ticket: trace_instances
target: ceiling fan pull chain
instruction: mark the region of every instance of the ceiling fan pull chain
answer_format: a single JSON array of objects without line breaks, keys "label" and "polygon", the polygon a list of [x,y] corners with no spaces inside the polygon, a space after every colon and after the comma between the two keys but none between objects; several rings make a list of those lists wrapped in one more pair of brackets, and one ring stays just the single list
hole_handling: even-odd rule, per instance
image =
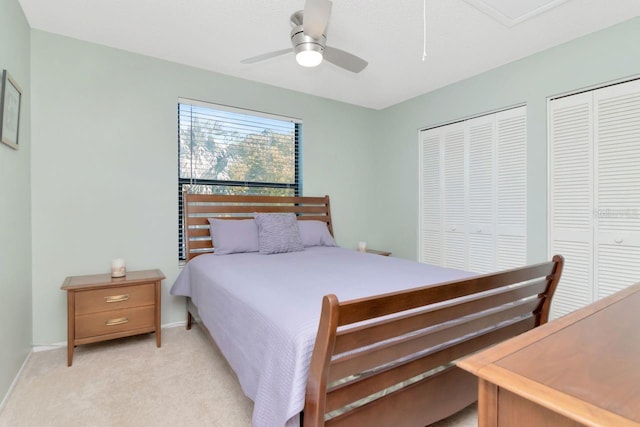
[{"label": "ceiling fan pull chain", "polygon": [[423,0],[423,50],[422,61],[426,61],[425,60],[427,56],[426,49],[426,0]]}]

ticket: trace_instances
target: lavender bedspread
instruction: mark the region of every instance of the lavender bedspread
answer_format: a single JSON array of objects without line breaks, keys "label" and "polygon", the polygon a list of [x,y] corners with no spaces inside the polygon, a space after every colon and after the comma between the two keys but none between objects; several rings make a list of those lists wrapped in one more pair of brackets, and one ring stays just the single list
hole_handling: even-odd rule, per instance
[{"label": "lavender bedspread", "polygon": [[191,297],[203,321],[230,365],[236,373],[244,393],[254,401],[253,423],[254,427],[297,426],[299,412],[303,409],[308,369],[319,320],[322,297],[330,293],[336,294],[341,301],[468,277],[474,273],[333,247],[311,247],[299,252],[270,255],[251,253],[224,255],[201,255],[187,263],[171,288],[171,294]]}]

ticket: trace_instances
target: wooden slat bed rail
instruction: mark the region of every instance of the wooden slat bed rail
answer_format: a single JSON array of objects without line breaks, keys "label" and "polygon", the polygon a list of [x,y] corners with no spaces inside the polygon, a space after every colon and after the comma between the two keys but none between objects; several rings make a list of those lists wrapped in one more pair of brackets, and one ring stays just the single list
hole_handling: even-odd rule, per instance
[{"label": "wooden slat bed rail", "polygon": [[183,222],[186,247],[186,257],[187,261],[203,253],[211,253],[214,247],[210,234],[208,218],[239,219],[247,219],[253,217],[253,213],[293,213],[297,215],[299,220],[316,220],[326,222],[330,232],[333,236],[333,226],[331,217],[329,196],[319,197],[296,197],[241,195],[213,195],[193,194],[183,191]]},{"label": "wooden slat bed rail", "polygon": [[[561,275],[564,259],[557,254],[552,261],[487,275],[399,292],[342,302],[334,295],[324,296],[320,323],[311,362],[303,420],[305,427],[355,425],[425,426],[456,412],[477,399],[477,380],[453,365],[455,360],[521,333],[547,322],[551,300]],[[374,395],[384,390],[384,396]]]}]

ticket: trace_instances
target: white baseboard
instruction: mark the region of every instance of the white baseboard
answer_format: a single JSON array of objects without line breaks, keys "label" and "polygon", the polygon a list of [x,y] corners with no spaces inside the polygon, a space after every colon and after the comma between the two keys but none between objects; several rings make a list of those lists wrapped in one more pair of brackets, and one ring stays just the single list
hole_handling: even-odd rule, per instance
[{"label": "white baseboard", "polygon": [[16,385],[25,367],[33,352],[34,351],[30,351],[25,358],[25,359],[19,370],[14,378],[5,395],[0,403],[0,411],[1,413],[5,406],[8,399]]},{"label": "white baseboard", "polygon": [[35,353],[43,351],[53,350],[67,347],[67,342],[65,341],[63,342],[54,343],[47,345],[37,345],[32,347],[32,351]]},{"label": "white baseboard", "polygon": [[[67,342],[65,341],[63,342],[59,342],[46,345],[37,345],[32,347],[32,351],[35,353],[38,352],[58,349],[67,347]],[[172,328],[186,325],[186,321],[181,321],[177,322],[174,322],[161,325],[161,328],[164,329]]]},{"label": "white baseboard", "polygon": [[186,326],[186,321],[181,321],[177,322],[174,322],[162,325],[162,329],[172,328],[182,326]]}]

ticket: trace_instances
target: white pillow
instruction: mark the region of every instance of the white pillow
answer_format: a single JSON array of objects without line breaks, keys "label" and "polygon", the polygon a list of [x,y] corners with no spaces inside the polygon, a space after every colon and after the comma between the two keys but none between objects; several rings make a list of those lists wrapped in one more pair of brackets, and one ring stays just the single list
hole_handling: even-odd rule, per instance
[{"label": "white pillow", "polygon": [[214,254],[220,255],[236,253],[255,252],[259,252],[259,244],[258,229],[254,219],[241,220],[208,218],[210,225],[210,232],[212,237],[214,249]]},{"label": "white pillow", "polygon": [[335,247],[337,245],[334,239],[331,235],[326,222],[315,220],[298,220],[298,226],[301,239],[304,247],[323,246]]}]

